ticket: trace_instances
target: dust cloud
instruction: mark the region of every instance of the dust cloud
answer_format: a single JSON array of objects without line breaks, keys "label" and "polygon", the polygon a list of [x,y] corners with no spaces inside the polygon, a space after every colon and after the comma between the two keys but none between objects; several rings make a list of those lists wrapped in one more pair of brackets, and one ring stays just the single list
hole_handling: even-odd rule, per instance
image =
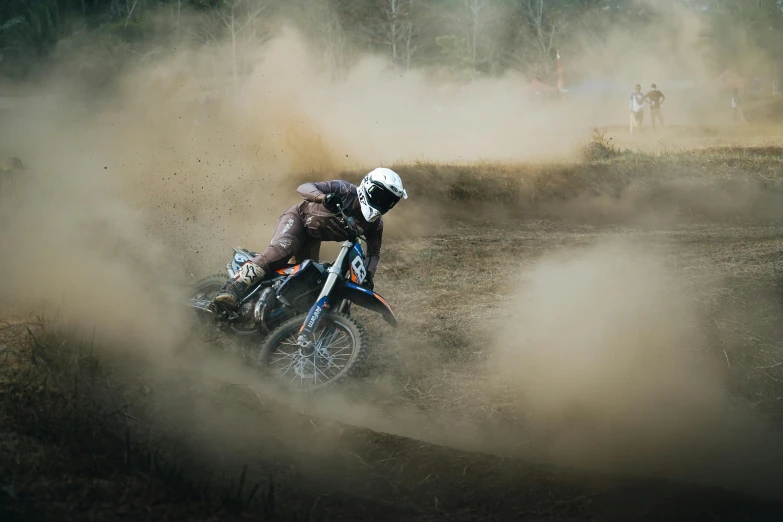
[{"label": "dust cloud", "polygon": [[[12,194],[4,187],[0,223],[2,305],[7,309],[34,309],[45,304],[85,330],[97,328],[106,346],[129,352],[140,350],[173,374],[203,372],[260,386],[260,380],[239,364],[208,357],[196,346],[190,357],[181,355],[191,326],[180,306],[182,290],[202,275],[222,271],[230,246],[264,247],[280,212],[298,200],[293,188],[297,174],[323,177],[346,170],[413,161],[451,162],[571,159],[593,126],[626,119],[626,95],[610,99],[587,95],[551,106],[535,106],[526,90],[527,79],[516,73],[464,83],[446,81],[428,69],[396,75],[383,58],[364,55],[339,76],[291,23],[261,47],[248,50],[253,72],[237,81],[222,58],[225,48],[189,45],[167,50],[158,59],[117,69],[110,93],[92,99],[75,91],[69,59],[65,57],[36,91],[39,99],[12,109],[0,124],[0,157],[20,156],[27,166]],[[761,454],[738,456],[734,442],[746,425],[737,422],[714,370],[701,358],[699,333],[683,295],[656,260],[602,248],[571,264],[542,265],[517,302],[525,343],[505,342],[501,368],[515,382],[537,416],[550,423],[574,404],[577,424],[560,429],[550,455],[558,462],[687,475],[694,471],[749,472]],[[667,27],[668,19],[635,39],[636,46],[651,38],[643,59],[627,61],[628,35],[620,31],[603,45],[612,49],[585,48],[585,57],[599,54],[633,66],[620,76],[629,83],[657,81],[662,89],[681,73],[702,81],[706,76],[689,44],[697,30],[685,20]],[[214,437],[234,433],[245,421],[239,415],[226,417]],[[405,427],[413,426],[422,419],[413,407],[405,411]],[[659,36],[664,26],[679,35],[674,43]],[[688,47],[673,59],[668,45]],[[83,57],[94,43],[80,39]],[[690,103],[685,93],[669,107]],[[373,407],[360,411],[368,419],[377,414]],[[655,79],[638,78],[655,69]],[[690,113],[672,110],[689,122]]]},{"label": "dust cloud", "polygon": [[783,484],[783,446],[771,427],[729,396],[722,374],[725,363],[708,350],[705,324],[690,283],[672,267],[670,252],[630,243],[613,242],[596,244],[580,250],[568,249],[545,257],[524,274],[499,338],[497,350],[489,368],[506,386],[514,401],[527,413],[526,427],[535,434],[527,453],[530,458],[570,465],[697,481],[759,493],[778,495]]}]

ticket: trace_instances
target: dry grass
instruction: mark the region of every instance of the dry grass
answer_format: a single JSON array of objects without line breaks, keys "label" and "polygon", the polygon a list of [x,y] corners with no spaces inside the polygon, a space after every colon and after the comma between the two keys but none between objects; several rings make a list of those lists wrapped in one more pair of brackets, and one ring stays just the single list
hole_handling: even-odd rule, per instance
[{"label": "dry grass", "polygon": [[582,154],[585,160],[589,162],[607,160],[619,156],[621,152],[612,141],[612,137],[607,137],[605,133],[596,128],[591,139],[586,142],[582,148]]},{"label": "dry grass", "polygon": [[[505,164],[481,163],[458,165],[424,163],[391,165],[402,176],[411,197],[405,203],[408,214],[441,224],[438,218],[445,214],[448,218],[490,210],[529,219],[533,217],[555,218],[565,216],[574,219],[576,212],[582,212],[581,220],[624,222],[652,212],[680,215],[687,214],[689,218],[753,221],[783,218],[783,148],[775,146],[744,147],[732,146],[695,149],[669,149],[658,152],[639,152],[609,144],[605,134],[599,132],[583,148],[588,161]],[[364,175],[364,171],[302,173],[300,180],[341,178],[356,182]],[[393,225],[396,215],[390,218]]]},{"label": "dry grass", "polygon": [[0,487],[0,512],[5,520],[107,520],[119,515],[135,519],[187,518],[197,520],[292,520],[292,509],[275,510],[272,479],[266,484],[247,484],[244,470],[232,478],[215,473],[203,474],[187,468],[187,454],[164,442],[165,436],[160,425],[154,427],[144,420],[148,382],[123,371],[121,361],[112,361],[98,355],[103,351],[91,341],[81,342],[74,334],[41,321],[24,320],[5,324],[0,330],[3,363],[0,367],[0,465],[3,471]]}]

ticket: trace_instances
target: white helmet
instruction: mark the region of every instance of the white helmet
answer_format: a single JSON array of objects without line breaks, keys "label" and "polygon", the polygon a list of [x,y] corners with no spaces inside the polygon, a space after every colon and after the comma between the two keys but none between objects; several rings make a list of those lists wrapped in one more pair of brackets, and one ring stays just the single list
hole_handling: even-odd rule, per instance
[{"label": "white helmet", "polygon": [[363,216],[369,222],[375,221],[383,214],[387,212],[402,198],[407,199],[407,193],[398,174],[389,168],[377,168],[365,175],[358,188],[358,197]]}]

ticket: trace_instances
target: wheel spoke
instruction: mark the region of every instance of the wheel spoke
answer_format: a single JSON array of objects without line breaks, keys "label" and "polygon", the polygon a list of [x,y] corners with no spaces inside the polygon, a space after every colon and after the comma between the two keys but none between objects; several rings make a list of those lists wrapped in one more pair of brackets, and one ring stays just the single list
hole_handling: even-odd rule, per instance
[{"label": "wheel spoke", "polygon": [[297,362],[297,361],[295,358],[284,370],[282,374],[282,375],[286,375],[290,369],[294,368]]},{"label": "wheel spoke", "polygon": [[318,370],[319,372],[316,362],[317,352],[314,352],[312,360],[313,369],[315,370],[313,373],[313,377],[315,385],[317,385],[318,381]]},{"label": "wheel spoke", "polygon": [[288,360],[294,360],[295,356],[292,354],[288,355],[287,355],[279,357],[271,362],[271,364],[274,364],[282,362]]},{"label": "wheel spoke", "polygon": [[328,380],[329,380],[329,378],[318,366],[314,364],[314,369],[318,372],[314,374],[316,376],[315,379],[317,383],[317,373],[322,373],[321,374]]},{"label": "wheel spoke", "polygon": [[275,362],[285,359],[289,359],[294,358],[298,355],[298,351],[294,352],[289,352],[291,353],[282,352],[275,352],[273,355],[277,356],[277,359],[275,359]]},{"label": "wheel spoke", "polygon": [[342,340],[344,337],[349,342],[346,347],[350,347],[350,338],[349,340],[346,335],[341,332],[337,332],[342,335],[336,340],[334,335],[332,335],[328,344],[322,344],[321,346],[326,350],[335,349]]},{"label": "wheel spoke", "polygon": [[[316,345],[320,346],[322,343],[323,338],[327,335],[326,331],[333,330],[332,326],[327,328],[322,328],[319,332],[319,334],[315,342]],[[331,331],[330,334],[332,333]]]}]

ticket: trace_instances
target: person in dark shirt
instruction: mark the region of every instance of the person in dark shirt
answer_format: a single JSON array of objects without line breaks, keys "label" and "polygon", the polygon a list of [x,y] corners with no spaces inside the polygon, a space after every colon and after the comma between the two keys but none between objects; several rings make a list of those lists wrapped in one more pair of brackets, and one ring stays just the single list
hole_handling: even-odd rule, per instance
[{"label": "person in dark shirt", "polygon": [[662,115],[661,106],[666,99],[662,92],[658,90],[656,84],[651,84],[651,89],[645,96],[645,100],[649,102],[653,129],[654,129],[656,124],[656,119],[660,120],[661,126],[664,126],[664,120]]},{"label": "person in dark shirt", "polygon": [[241,267],[236,277],[215,297],[215,302],[230,308],[270,272],[284,267],[289,259],[294,256],[298,263],[308,259],[318,260],[321,241],[343,241],[348,238],[343,220],[338,211],[338,205],[350,216],[356,219],[356,224],[360,227],[367,242],[367,274],[364,285],[373,289],[373,275],[379,263],[382,240],[383,222],[381,216],[393,208],[400,199],[407,199],[407,193],[398,174],[387,168],[376,168],[365,176],[358,187],[346,181],[339,180],[306,183],[299,186],[297,190],[304,201],[287,209],[281,216],[270,244],[266,249]]}]

